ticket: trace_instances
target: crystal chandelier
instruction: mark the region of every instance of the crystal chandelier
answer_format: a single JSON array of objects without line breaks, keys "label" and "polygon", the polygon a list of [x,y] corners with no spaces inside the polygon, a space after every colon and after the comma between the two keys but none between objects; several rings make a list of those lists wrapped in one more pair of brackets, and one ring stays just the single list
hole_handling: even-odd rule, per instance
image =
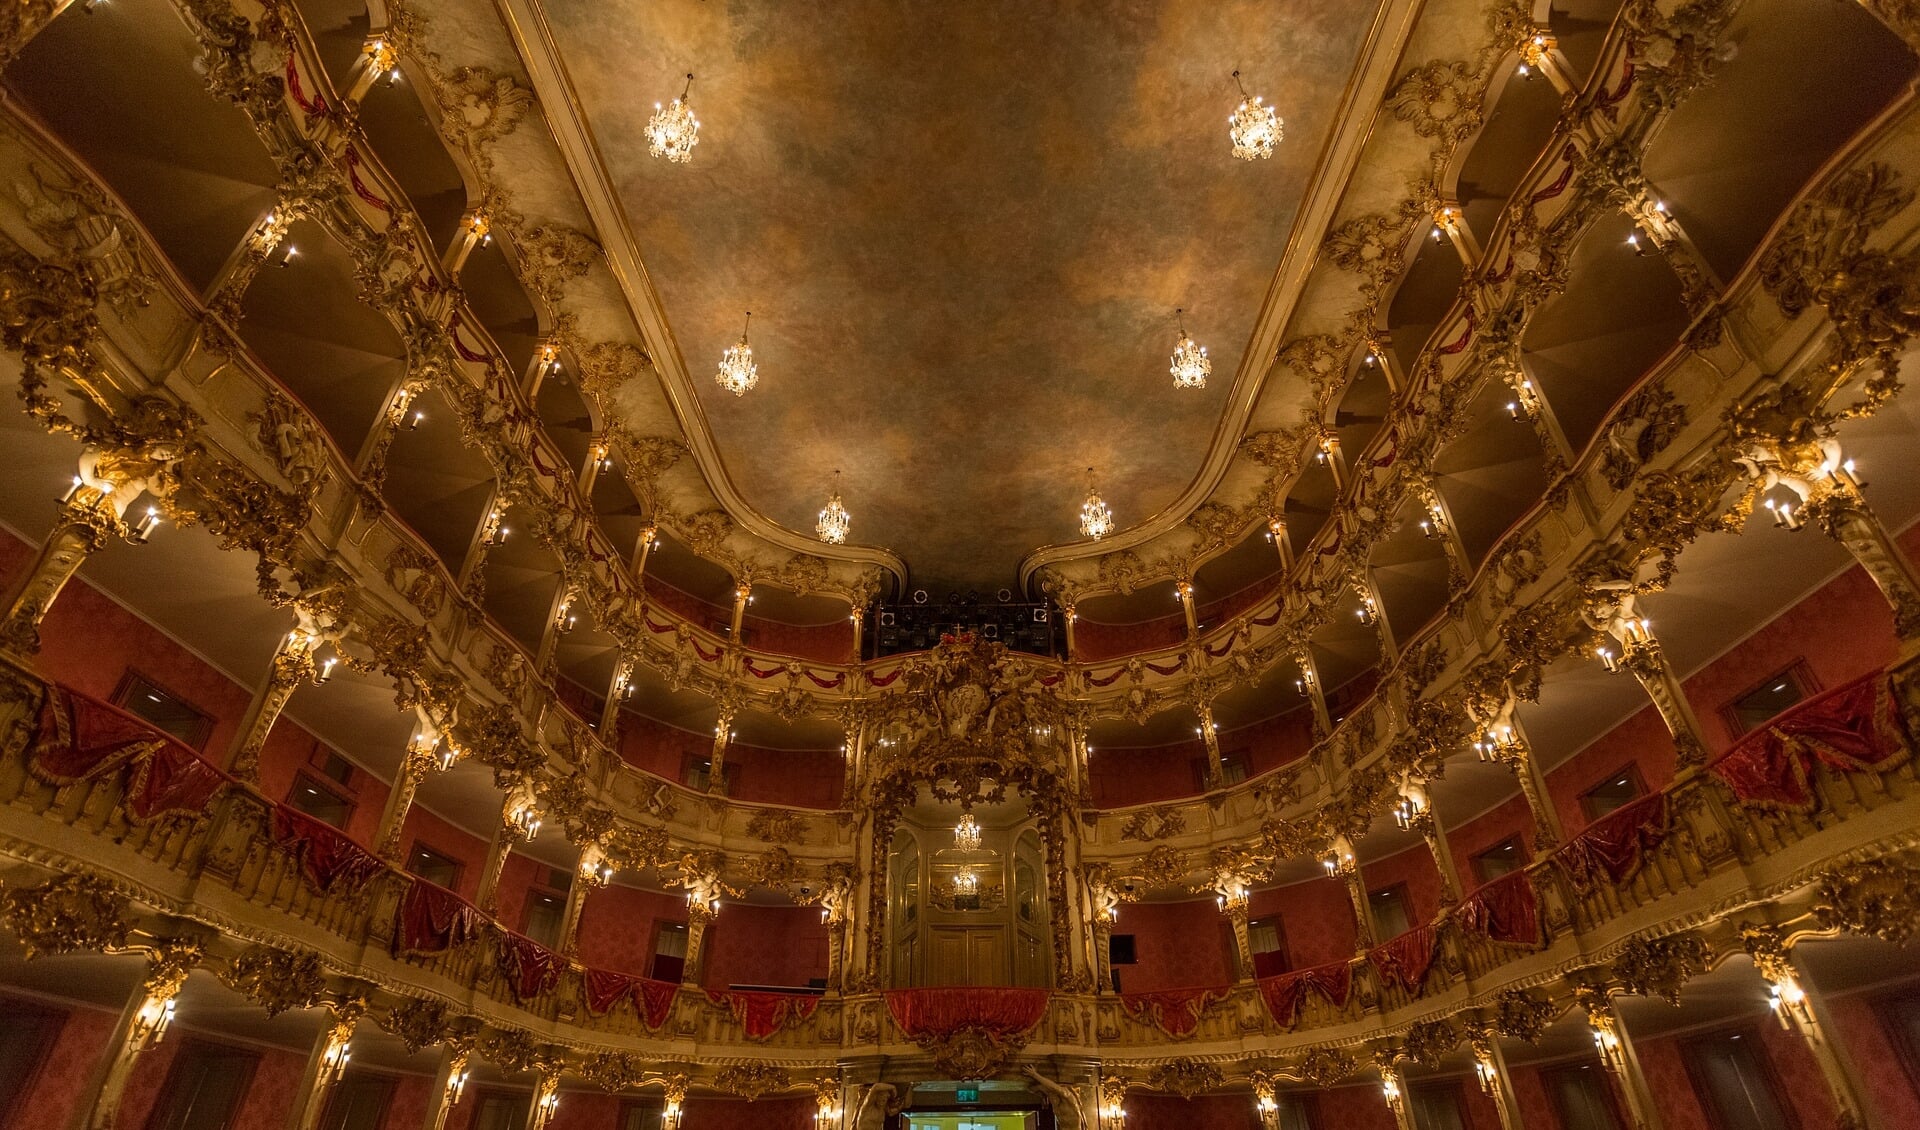
[{"label": "crystal chandelier", "polygon": [[954,886],[957,894],[963,896],[973,896],[978,894],[979,882],[977,874],[969,868],[956,873],[953,878]]},{"label": "crystal chandelier", "polygon": [[961,818],[954,831],[955,844],[959,849],[967,851],[977,850],[981,846],[982,836],[980,827],[970,812]]},{"label": "crystal chandelier", "polygon": [[751,348],[748,343],[747,328],[750,324],[751,314],[748,310],[741,341],[726,350],[719,364],[715,380],[725,390],[737,396],[742,396],[757,384],[758,373]]},{"label": "crystal chandelier", "polygon": [[[1187,389],[1203,389],[1211,370],[1211,363],[1207,356],[1206,348],[1197,344],[1185,331],[1183,320],[1179,320],[1179,334],[1172,356],[1170,371],[1175,380],[1176,388]],[[1176,310],[1177,319],[1182,319],[1184,310]]]},{"label": "crystal chandelier", "polygon": [[[850,526],[850,514],[843,504],[840,493],[835,488],[830,493],[825,507],[819,512],[816,528],[817,535],[822,542],[837,545],[846,542]],[[835,471],[836,483],[839,472]]]},{"label": "crystal chandelier", "polygon": [[1243,95],[1243,100],[1229,120],[1233,156],[1245,160],[1270,158],[1275,147],[1283,138],[1283,121],[1272,107],[1264,105],[1261,96],[1249,96],[1240,80],[1240,72],[1236,70],[1232,74]]},{"label": "crystal chandelier", "polygon": [[648,122],[646,133],[650,143],[649,154],[677,163],[689,162],[692,148],[697,144],[700,124],[690,109],[690,86],[694,76],[689,72],[683,95],[664,108],[656,102],[656,112]]},{"label": "crystal chandelier", "polygon": [[1110,533],[1113,527],[1113,518],[1110,510],[1098,493],[1093,481],[1093,470],[1090,466],[1088,470],[1089,484],[1088,493],[1081,508],[1080,529],[1084,536],[1096,541]]}]

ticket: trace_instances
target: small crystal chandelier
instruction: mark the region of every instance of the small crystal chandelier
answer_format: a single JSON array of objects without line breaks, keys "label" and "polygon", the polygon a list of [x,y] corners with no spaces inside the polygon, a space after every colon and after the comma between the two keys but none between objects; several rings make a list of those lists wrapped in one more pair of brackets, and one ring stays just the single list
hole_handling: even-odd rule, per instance
[{"label": "small crystal chandelier", "polygon": [[726,350],[719,364],[716,381],[725,390],[737,396],[742,396],[757,385],[758,373],[751,348],[748,343],[747,328],[750,324],[751,314],[748,310],[741,340]]},{"label": "small crystal chandelier", "polygon": [[677,163],[687,163],[690,159],[691,150],[697,143],[700,124],[690,109],[690,87],[694,76],[689,72],[683,95],[664,108],[656,102],[656,112],[648,122],[646,133],[650,143],[649,154]]},{"label": "small crystal chandelier", "polygon": [[1240,80],[1240,73],[1237,69],[1232,75],[1243,96],[1243,100],[1229,120],[1233,156],[1245,160],[1263,159],[1271,157],[1275,147],[1283,138],[1284,123],[1273,108],[1264,105],[1261,96],[1249,96]]},{"label": "small crystal chandelier", "polygon": [[1187,389],[1203,389],[1212,369],[1205,347],[1197,344],[1184,330],[1183,309],[1176,312],[1179,323],[1179,335],[1173,352],[1170,371],[1175,380],[1176,388]]},{"label": "small crystal chandelier", "polygon": [[968,897],[977,895],[979,890],[979,880],[977,875],[972,869],[966,869],[956,873],[953,878],[954,887],[958,895]]},{"label": "small crystal chandelier", "polygon": [[954,829],[954,836],[956,847],[962,850],[969,851],[977,850],[981,846],[982,836],[980,827],[971,813],[965,813]]},{"label": "small crystal chandelier", "polygon": [[[819,512],[816,530],[819,539],[825,543],[839,545],[846,541],[850,526],[850,514],[844,506],[839,491],[835,488],[830,493],[825,507]],[[836,482],[839,472],[835,470]]]},{"label": "small crystal chandelier", "polygon": [[1093,480],[1093,468],[1088,467],[1088,493],[1081,508],[1080,529],[1084,536],[1096,541],[1110,533],[1113,527],[1112,513],[1098,493]]}]

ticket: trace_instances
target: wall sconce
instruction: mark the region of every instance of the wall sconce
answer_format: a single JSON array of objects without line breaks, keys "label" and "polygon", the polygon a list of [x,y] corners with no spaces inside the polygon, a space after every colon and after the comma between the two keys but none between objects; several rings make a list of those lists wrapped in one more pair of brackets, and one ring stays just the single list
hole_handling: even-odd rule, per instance
[{"label": "wall sconce", "polygon": [[1604,645],[1596,647],[1596,653],[1607,673],[1618,673],[1620,669],[1619,660],[1612,650]]},{"label": "wall sconce", "polygon": [[1775,527],[1796,532],[1804,526],[1804,518],[1796,514],[1792,502],[1777,502],[1772,497],[1764,500],[1764,507],[1772,514]]},{"label": "wall sconce", "polygon": [[438,766],[442,772],[449,771],[461,757],[461,750],[450,741],[443,740],[440,745],[437,757]]},{"label": "wall sconce", "polygon": [[1481,1090],[1486,1094],[1492,1095],[1497,1074],[1494,1065],[1487,1059],[1476,1058],[1475,1065],[1476,1073]]},{"label": "wall sconce", "polygon": [[1250,903],[1250,890],[1245,884],[1237,880],[1230,880],[1216,897],[1220,909],[1230,914],[1245,911]]},{"label": "wall sconce", "polygon": [[1480,761],[1487,762],[1498,760],[1505,760],[1507,756],[1517,753],[1520,746],[1511,726],[1504,725],[1497,727],[1490,727],[1482,740],[1475,742],[1473,747]]},{"label": "wall sconce", "polygon": [[1401,1098],[1401,1093],[1397,1080],[1391,1072],[1385,1072],[1383,1079],[1382,1087],[1385,1098],[1389,1103],[1397,1108]]},{"label": "wall sconce", "polygon": [[561,604],[556,617],[555,626],[556,633],[563,636],[573,631],[577,625],[577,615],[571,609],[571,599]]},{"label": "wall sconce", "polygon": [[131,1034],[131,1042],[140,1047],[152,1046],[160,1042],[175,1016],[176,1006],[175,997],[148,996],[137,1013]]},{"label": "wall sconce", "polygon": [[339,661],[338,656],[330,656],[322,661],[312,680],[315,686],[324,685],[329,682]]},{"label": "wall sconce", "polygon": [[1370,595],[1362,595],[1360,599],[1360,605],[1356,610],[1356,617],[1365,625],[1372,625],[1378,620],[1378,608],[1375,599]]},{"label": "wall sconce", "polygon": [[515,804],[508,812],[507,823],[521,835],[524,840],[531,841],[537,837],[542,822],[538,811],[531,801],[523,800]]},{"label": "wall sconce", "polygon": [[1394,818],[1397,826],[1403,831],[1410,830],[1428,814],[1428,805],[1424,797],[1403,796],[1394,809]]},{"label": "wall sconce", "polygon": [[129,539],[137,544],[145,544],[161,522],[161,517],[157,507],[149,506],[128,535]]},{"label": "wall sconce", "polygon": [[1791,1030],[1798,1024],[1805,1024],[1812,1019],[1807,993],[1790,973],[1780,972],[1769,978],[1769,997],[1770,1005],[1783,1029]]},{"label": "wall sconce", "polygon": [[477,212],[469,217],[467,225],[470,237],[483,247],[490,245],[491,240],[490,221],[484,212]]},{"label": "wall sconce", "polygon": [[609,884],[616,870],[597,844],[590,843],[582,848],[578,871],[583,882],[594,888],[604,888]]},{"label": "wall sconce", "polygon": [[496,507],[491,509],[483,524],[481,534],[482,545],[489,548],[496,547],[503,544],[507,539],[509,532],[503,521],[504,516],[501,510]]},{"label": "wall sconce", "polygon": [[470,1073],[465,1067],[466,1061],[465,1055],[460,1055],[454,1062],[454,1066],[449,1075],[446,1088],[447,1105],[451,1106],[459,1102]]},{"label": "wall sconce", "polygon": [[681,1102],[672,1098],[667,1098],[662,1111],[662,1130],[678,1130],[683,1116],[683,1108]]},{"label": "wall sconce", "polygon": [[349,1042],[350,1039],[331,1040],[323,1052],[320,1074],[323,1085],[330,1085],[338,1082],[343,1076],[351,1056]]}]

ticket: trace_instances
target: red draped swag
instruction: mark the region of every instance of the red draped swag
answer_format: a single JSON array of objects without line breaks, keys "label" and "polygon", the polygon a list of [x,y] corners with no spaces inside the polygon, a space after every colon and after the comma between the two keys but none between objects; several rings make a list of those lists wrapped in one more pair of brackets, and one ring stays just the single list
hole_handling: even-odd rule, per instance
[{"label": "red draped swag", "polygon": [[414,878],[400,902],[394,944],[396,953],[405,954],[442,952],[477,936],[485,920],[478,910],[452,892],[419,878]]},{"label": "red draped swag", "polygon": [[1617,884],[1625,881],[1641,867],[1646,853],[1664,840],[1669,830],[1669,813],[1666,793],[1660,792],[1640,798],[1597,819],[1556,851],[1555,857],[1575,887],[1583,892],[1590,889],[1601,872]]},{"label": "red draped swag", "polygon": [[1536,892],[1529,873],[1524,870],[1517,870],[1482,885],[1467,896],[1455,913],[1456,921],[1464,928],[1499,942],[1536,946],[1542,941]]},{"label": "red draped swag", "polygon": [[589,969],[584,974],[585,1002],[589,1011],[596,1016],[604,1015],[623,999],[629,999],[649,1030],[658,1029],[667,1019],[679,987],[676,983],[657,980],[621,973]]},{"label": "red draped swag", "polygon": [[1001,1035],[1014,1035],[1032,1028],[1043,1018],[1049,994],[1045,989],[981,987],[940,987],[893,990],[886,992],[887,1007],[894,1022],[908,1038],[940,1037],[965,1028],[981,1029]]},{"label": "red draped swag", "polygon": [[1308,991],[1317,992],[1337,1007],[1345,1006],[1350,996],[1352,965],[1345,961],[1329,964],[1263,978],[1258,983],[1272,1020],[1284,1027],[1291,1028],[1295,1023]]},{"label": "red draped swag", "polygon": [[763,1040],[791,1024],[802,1024],[820,1005],[820,998],[810,993],[769,993],[751,989],[707,989],[707,999],[726,1008],[747,1032],[748,1039]]},{"label": "red draped swag", "polygon": [[373,876],[384,869],[383,863],[341,831],[310,816],[284,807],[277,807],[270,813],[271,836],[280,847],[298,859],[309,882],[322,893],[331,892],[336,883],[344,881],[349,889],[358,890]]},{"label": "red draped swag", "polygon": [[1398,985],[1410,994],[1418,994],[1431,967],[1437,944],[1437,933],[1432,925],[1424,925],[1405,932],[1371,950],[1368,956],[1383,982],[1390,985]]},{"label": "red draped swag", "polygon": [[520,934],[502,929],[499,934],[496,956],[498,968],[518,1001],[525,1003],[551,992],[557,985],[566,962],[546,947]]},{"label": "red draped swag", "polygon": [[228,778],[188,747],[136,717],[90,697],[49,685],[42,704],[31,764],[37,777],[61,786],[90,778],[130,765],[125,788],[127,812],[139,822],[161,815],[202,812]]},{"label": "red draped swag", "polygon": [[1185,988],[1147,992],[1124,993],[1119,997],[1123,1008],[1138,1021],[1151,1025],[1170,1036],[1183,1037],[1195,1031],[1201,1019],[1214,1003],[1227,999],[1231,989],[1223,987]]},{"label": "red draped swag", "polygon": [[1806,810],[1813,802],[1811,777],[1816,761],[1842,771],[1879,770],[1906,758],[1911,746],[1886,675],[1877,672],[1820,695],[1793,708],[1746,737],[1708,768],[1744,805]]}]

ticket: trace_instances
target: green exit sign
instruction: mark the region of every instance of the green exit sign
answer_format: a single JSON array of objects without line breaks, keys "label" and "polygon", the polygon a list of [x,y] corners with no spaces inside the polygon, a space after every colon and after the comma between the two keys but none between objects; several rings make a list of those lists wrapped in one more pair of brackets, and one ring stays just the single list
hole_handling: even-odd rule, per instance
[{"label": "green exit sign", "polygon": [[956,1092],[956,1100],[961,1103],[975,1103],[979,1101],[979,1089],[975,1087],[957,1087]]}]

